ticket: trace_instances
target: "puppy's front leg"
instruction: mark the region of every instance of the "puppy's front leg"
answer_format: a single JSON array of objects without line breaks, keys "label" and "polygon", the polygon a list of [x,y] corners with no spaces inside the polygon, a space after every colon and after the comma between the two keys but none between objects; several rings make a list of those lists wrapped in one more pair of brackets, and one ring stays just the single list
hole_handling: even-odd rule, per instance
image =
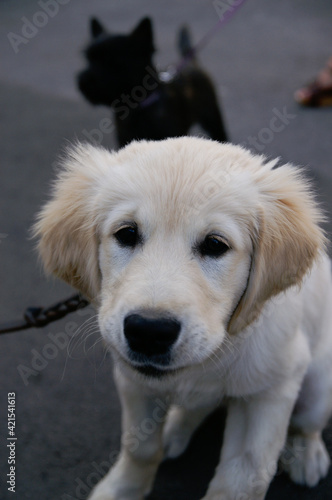
[{"label": "puppy's front leg", "polygon": [[141,389],[131,382],[127,383],[118,376],[117,381],[122,407],[122,441],[120,454],[115,464],[105,477],[93,490],[88,500],[143,500],[144,496],[151,490],[156,471],[163,457],[162,446],[162,432],[167,406],[161,399],[148,396],[141,393]]},{"label": "puppy's front leg", "polygon": [[289,386],[277,391],[249,397],[245,400],[234,400],[230,404],[226,425],[220,463],[217,468],[213,479],[210,484],[206,495],[203,500],[263,500],[265,496],[271,480],[276,471],[278,459],[285,442],[289,420],[296,396],[297,390],[290,391]]}]

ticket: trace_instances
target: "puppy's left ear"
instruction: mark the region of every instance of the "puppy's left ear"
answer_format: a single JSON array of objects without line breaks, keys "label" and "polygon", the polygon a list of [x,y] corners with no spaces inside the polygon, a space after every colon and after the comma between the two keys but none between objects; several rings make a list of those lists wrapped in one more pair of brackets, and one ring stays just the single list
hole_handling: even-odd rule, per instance
[{"label": "puppy's left ear", "polygon": [[33,229],[35,237],[39,239],[38,249],[46,271],[55,275],[79,290],[91,301],[97,300],[100,288],[100,273],[98,263],[98,241],[97,200],[98,186],[105,177],[102,167],[108,164],[103,157],[105,154],[110,155],[107,151],[88,145],[78,145],[68,153],[63,163],[63,169],[56,180],[52,198],[43,208]]},{"label": "puppy's left ear", "polygon": [[325,219],[314,198],[310,186],[300,170],[290,165],[285,165],[272,170],[273,162],[263,165],[256,175],[256,181],[260,198],[260,207],[252,232],[253,250],[251,268],[246,289],[230,320],[228,327],[229,333],[237,333],[256,320],[265,302],[272,297],[294,285],[299,285],[306,274],[310,269],[314,262],[325,249],[326,240],[323,230],[318,226]]},{"label": "puppy's left ear", "polygon": [[143,18],[132,32],[131,37],[137,45],[137,47],[142,47],[146,51],[150,52],[154,52],[153,37],[152,23],[150,17]]}]

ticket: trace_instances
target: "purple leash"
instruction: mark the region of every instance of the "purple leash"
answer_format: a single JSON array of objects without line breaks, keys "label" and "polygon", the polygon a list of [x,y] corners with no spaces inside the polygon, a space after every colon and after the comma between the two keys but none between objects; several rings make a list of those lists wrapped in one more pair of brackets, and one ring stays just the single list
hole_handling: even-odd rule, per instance
[{"label": "purple leash", "polygon": [[[246,0],[215,0],[213,4],[220,18],[218,21],[186,55],[176,64],[171,65],[168,71],[160,73],[161,81],[167,82],[174,78],[189,62],[190,60],[194,58],[197,53],[202,50],[219,31],[231,18],[239,9],[244,4]],[[158,101],[160,97],[160,91],[156,90],[140,103],[141,108],[146,108]]]},{"label": "purple leash", "polygon": [[179,72],[195,55],[197,53],[202,50],[219,31],[231,18],[239,9],[245,2],[247,0],[222,0],[219,2],[216,0],[213,3],[216,9],[219,7],[224,9],[223,15],[219,20],[203,37],[192,49],[188,54],[188,55],[181,59],[178,64],[174,65],[175,73]]}]

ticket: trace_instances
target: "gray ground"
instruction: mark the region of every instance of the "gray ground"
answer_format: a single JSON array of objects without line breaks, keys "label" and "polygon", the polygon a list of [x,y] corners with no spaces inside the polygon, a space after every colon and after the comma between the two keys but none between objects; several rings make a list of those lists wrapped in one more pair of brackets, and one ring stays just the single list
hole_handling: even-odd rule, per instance
[{"label": "gray ground", "polygon": [[[156,61],[161,68],[178,59],[175,47],[175,37],[180,24],[188,23],[197,42],[218,20],[213,2],[173,0],[166,2],[116,0],[63,0],[54,17],[38,17],[43,1],[3,0],[0,4],[1,26],[1,95],[1,194],[0,227],[1,281],[0,322],[18,317],[27,305],[48,305],[72,293],[67,285],[44,278],[28,233],[35,213],[46,198],[50,181],[54,176],[54,160],[66,143],[77,137],[83,139],[93,129],[98,129],[101,118],[110,117],[107,108],[93,108],[83,100],[75,88],[74,75],[84,65],[80,52],[87,39],[87,19],[95,13],[114,31],[128,31],[143,15],[150,14],[154,21],[157,48]],[[119,448],[120,416],[118,399],[114,391],[110,359],[106,357],[94,324],[93,312],[89,309],[73,315],[47,328],[2,336],[0,340],[2,357],[0,371],[0,409],[1,421],[0,498],[64,500],[85,498],[89,488],[104,472]],[[248,0],[201,54],[200,59],[216,83],[230,137],[234,143],[257,143],[252,148],[271,156],[306,166],[318,189],[320,199],[327,211],[331,213],[332,172],[331,167],[332,142],[331,138],[332,108],[316,110],[300,109],[293,101],[293,91],[314,76],[332,53],[331,3],[323,0]],[[203,494],[217,461],[222,435],[224,414],[218,412],[202,427],[184,457],[161,467],[151,500],[198,500]],[[277,474],[266,499],[331,499],[332,470],[329,477],[313,490],[294,486],[284,474]],[[7,491],[7,392],[16,392],[17,417],[16,472],[16,495]],[[265,130],[277,112],[289,114],[282,132],[271,134]],[[115,145],[113,134],[104,134],[103,144],[111,148]],[[326,430],[325,437],[332,456],[332,427]],[[16,46],[10,34],[31,36]],[[27,19],[44,25],[32,31],[27,28]]]}]

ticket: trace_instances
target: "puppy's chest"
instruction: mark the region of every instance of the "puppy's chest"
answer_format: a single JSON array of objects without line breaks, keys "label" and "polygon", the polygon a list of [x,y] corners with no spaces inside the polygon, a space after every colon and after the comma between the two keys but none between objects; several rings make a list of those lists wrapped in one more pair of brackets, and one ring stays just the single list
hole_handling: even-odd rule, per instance
[{"label": "puppy's chest", "polygon": [[280,369],[284,365],[278,357],[274,357],[271,351],[254,355],[248,349],[243,352],[234,351],[234,355],[225,360],[218,365],[216,361],[178,380],[172,389],[172,397],[174,404],[180,404],[190,409],[198,406],[217,405],[222,402],[224,398],[231,397],[246,397],[270,387],[283,377],[286,370]]},{"label": "puppy's chest", "polygon": [[243,370],[232,370],[228,373],[219,374],[215,372],[213,374],[202,376],[200,378],[188,380],[181,380],[171,393],[171,399],[173,404],[183,406],[190,410],[198,407],[217,406],[229,397],[244,397],[249,396],[264,389],[268,386],[273,385],[275,377],[260,373],[259,370],[252,369],[247,372]]},{"label": "puppy's chest", "polygon": [[192,409],[201,406],[206,406],[215,405],[221,403],[225,394],[225,390],[226,388],[223,382],[223,377],[215,373],[201,373],[200,376],[196,376],[186,377],[178,381],[171,394],[172,403],[178,405],[186,407],[188,409]]}]

